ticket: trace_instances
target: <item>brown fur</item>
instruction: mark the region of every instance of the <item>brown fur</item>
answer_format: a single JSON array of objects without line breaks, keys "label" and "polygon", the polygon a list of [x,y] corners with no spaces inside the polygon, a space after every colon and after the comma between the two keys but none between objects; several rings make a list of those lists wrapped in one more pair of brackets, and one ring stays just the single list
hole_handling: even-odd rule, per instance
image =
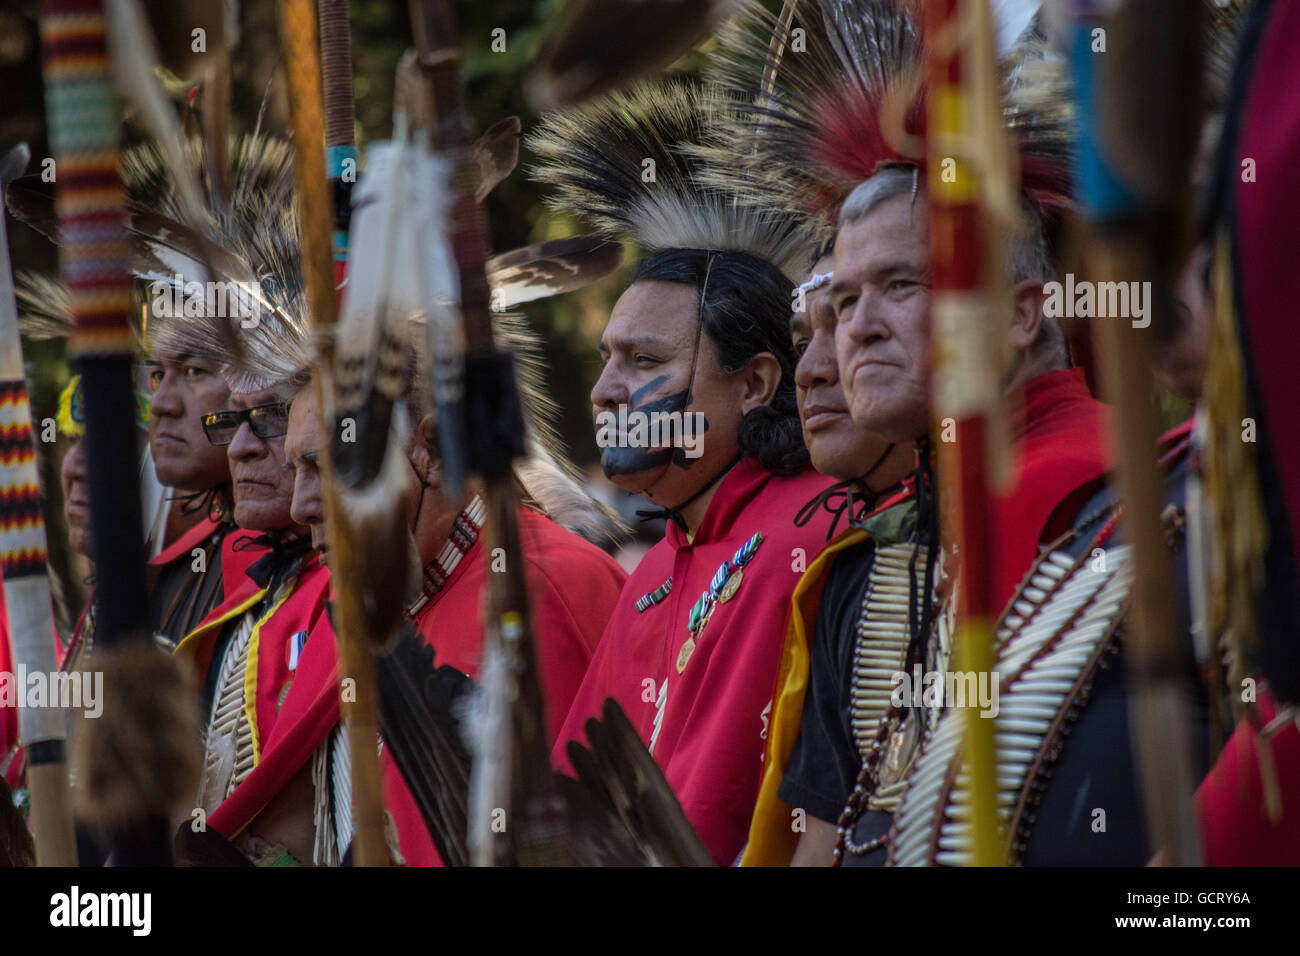
[{"label": "brown fur", "polygon": [[104,713],[96,720],[81,719],[75,727],[73,757],[78,815],[90,823],[114,829],[148,814],[169,815],[195,798],[198,777],[200,749],[193,679],[185,663],[140,640],[128,645],[97,650],[86,665],[103,673]]}]

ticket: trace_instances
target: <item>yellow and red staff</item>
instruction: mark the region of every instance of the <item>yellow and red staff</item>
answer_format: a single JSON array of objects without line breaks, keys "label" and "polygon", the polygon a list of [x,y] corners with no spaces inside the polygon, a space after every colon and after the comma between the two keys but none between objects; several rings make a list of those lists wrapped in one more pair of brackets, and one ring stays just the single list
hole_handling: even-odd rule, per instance
[{"label": "yellow and red staff", "polygon": [[[991,23],[987,0],[927,0],[924,9],[925,61],[927,93],[927,172],[932,300],[934,414],[937,421],[953,420],[956,441],[938,443],[938,459],[945,544],[955,544],[959,565],[956,649],[958,670],[981,673],[994,669],[993,624],[1000,609],[996,606],[994,572],[998,530],[991,520],[991,473],[1001,471],[1004,444],[1000,435],[1002,343],[1005,285],[998,230],[992,229],[992,216],[1012,217],[1016,208],[1016,163],[1003,138]],[[977,866],[1002,863],[998,825],[994,722],[968,709],[964,754],[971,771],[973,860]]]}]

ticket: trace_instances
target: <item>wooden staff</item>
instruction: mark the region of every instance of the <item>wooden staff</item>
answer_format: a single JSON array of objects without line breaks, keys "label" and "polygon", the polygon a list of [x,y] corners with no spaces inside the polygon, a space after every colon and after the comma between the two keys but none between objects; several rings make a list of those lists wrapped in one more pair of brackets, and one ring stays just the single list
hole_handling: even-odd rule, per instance
[{"label": "wooden staff", "polygon": [[[0,465],[0,555],[9,632],[15,660],[30,673],[55,674],[59,669],[53,641],[54,629],[52,604],[47,575],[47,548],[22,349],[4,219],[0,214],[0,425],[5,453]],[[30,794],[38,865],[76,866],[77,858],[65,758],[66,714],[59,707],[23,708],[19,710],[20,740],[24,748],[27,781]],[[0,194],[26,168],[31,152],[21,143],[0,162]]]},{"label": "wooden staff", "polygon": [[[992,69],[991,49],[981,58],[974,45],[992,40],[976,27],[974,16],[989,14],[983,0],[925,0],[924,15],[928,111],[927,166],[930,262],[932,274],[933,381],[935,418],[951,417],[955,423],[956,442],[940,442],[938,458],[945,543],[955,542],[960,562],[955,646],[958,671],[989,673],[994,670],[993,623],[997,615],[993,573],[997,531],[990,520],[990,430],[1000,403],[997,315],[985,282],[998,276],[997,239],[981,228],[980,199],[990,149],[977,156],[973,115],[979,105],[976,84],[990,80],[978,68]],[[967,707],[964,758],[972,776],[973,861],[978,867],[1001,864],[996,797],[995,723]]]},{"label": "wooden staff", "polygon": [[[1184,640],[1174,623],[1169,553],[1162,524],[1164,496],[1157,458],[1158,420],[1153,402],[1152,335],[1163,317],[1150,314],[1169,301],[1168,269],[1158,267],[1179,244],[1178,225],[1186,221],[1187,174],[1199,124],[1197,92],[1200,2],[1179,0],[1174,11],[1161,17],[1128,4],[1120,8],[1127,21],[1080,15],[1071,23],[1072,57],[1081,127],[1080,200],[1091,223],[1085,255],[1092,280],[1125,283],[1153,279],[1147,327],[1138,327],[1127,317],[1096,318],[1092,324],[1107,400],[1116,407],[1111,436],[1118,460],[1118,481],[1133,549],[1133,609],[1124,636],[1134,750],[1143,791],[1148,837],[1169,865],[1195,865],[1200,861]],[[1112,45],[1104,54],[1093,53],[1094,30],[1100,27]]]},{"label": "wooden staff", "polygon": [[[337,322],[338,307],[333,268],[331,205],[325,170],[322,85],[316,22],[311,0],[280,0],[280,28],[291,103],[296,184],[301,235],[301,261],[313,326],[322,332],[323,352],[317,377],[324,420],[332,424],[333,352],[331,334]],[[377,748],[378,728],[371,649],[367,639],[367,616],[360,585],[366,569],[355,566],[357,550],[352,546],[352,530],[336,484],[332,451],[323,457],[327,531],[337,614],[333,618],[340,657],[341,711],[350,749],[353,792],[353,858],[357,866],[385,866],[388,862],[383,823],[383,796]]]},{"label": "wooden staff", "polygon": [[[465,433],[469,436],[468,467],[482,479],[487,513],[483,546],[490,552],[501,547],[506,557],[506,572],[490,574],[484,661],[495,655],[505,660],[505,679],[517,682],[510,722],[511,747],[503,757],[508,763],[490,800],[493,806],[504,810],[511,821],[511,802],[516,794],[550,794],[551,774],[545,730],[536,717],[543,713],[532,641],[512,468],[513,459],[523,454],[523,421],[508,353],[499,352],[494,345],[488,282],[484,267],[488,245],[485,215],[475,196],[479,176],[474,155],[475,125],[464,104],[460,67],[462,56],[450,0],[411,0],[413,34],[434,115],[434,145],[452,164],[451,240],[459,278],[466,357]],[[483,829],[482,822],[471,836],[475,864],[491,864],[506,855],[506,841]],[[515,802],[512,827],[515,833],[532,832],[540,816],[556,809],[546,798]],[[515,845],[521,863],[533,863],[527,846]]]}]

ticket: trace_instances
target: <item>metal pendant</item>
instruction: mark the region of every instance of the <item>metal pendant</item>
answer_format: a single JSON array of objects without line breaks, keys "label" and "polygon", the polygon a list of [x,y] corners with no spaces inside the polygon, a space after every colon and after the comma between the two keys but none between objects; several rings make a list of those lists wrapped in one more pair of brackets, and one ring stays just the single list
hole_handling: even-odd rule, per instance
[{"label": "metal pendant", "polygon": [[727,579],[720,592],[718,599],[719,603],[726,603],[736,594],[743,580],[743,569],[737,568]]},{"label": "metal pendant", "polygon": [[905,778],[909,771],[917,750],[920,738],[919,730],[921,721],[913,714],[904,718],[901,724],[895,728],[888,739],[880,766],[878,779],[880,787],[887,787]]},{"label": "metal pendant", "polygon": [[676,664],[678,675],[683,673],[688,662],[696,647],[694,636],[692,635],[682,646],[679,653]]}]

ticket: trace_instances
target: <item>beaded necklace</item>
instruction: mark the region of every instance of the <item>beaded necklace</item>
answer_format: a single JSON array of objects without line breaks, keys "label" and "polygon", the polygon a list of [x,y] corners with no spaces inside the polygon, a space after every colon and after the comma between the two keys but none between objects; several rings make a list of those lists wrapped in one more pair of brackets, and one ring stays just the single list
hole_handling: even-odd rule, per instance
[{"label": "beaded necklace", "polygon": [[[840,866],[845,851],[862,857],[888,844],[888,833],[860,844],[853,842],[852,832],[862,813],[871,808],[888,812],[895,810],[906,786],[907,775],[924,732],[919,722],[936,723],[940,708],[900,707],[892,702],[893,674],[902,668],[912,638],[909,625],[912,602],[909,581],[927,579],[928,562],[920,545],[914,544],[883,547],[873,559],[872,582],[881,595],[865,597],[854,649],[853,733],[862,761],[853,790],[837,822],[838,837],[832,866]],[[944,671],[950,651],[951,617],[956,605],[955,595],[949,590],[936,607],[930,627],[937,632],[938,640],[925,642],[930,651],[926,661],[929,671]],[[899,661],[883,684],[876,674],[885,663],[872,663],[873,655],[881,655],[884,640],[891,645],[884,653]],[[941,567],[936,573],[935,591],[946,591],[947,576]],[[885,558],[878,576],[875,562],[878,557]],[[902,572],[889,565],[904,561]]]}]

